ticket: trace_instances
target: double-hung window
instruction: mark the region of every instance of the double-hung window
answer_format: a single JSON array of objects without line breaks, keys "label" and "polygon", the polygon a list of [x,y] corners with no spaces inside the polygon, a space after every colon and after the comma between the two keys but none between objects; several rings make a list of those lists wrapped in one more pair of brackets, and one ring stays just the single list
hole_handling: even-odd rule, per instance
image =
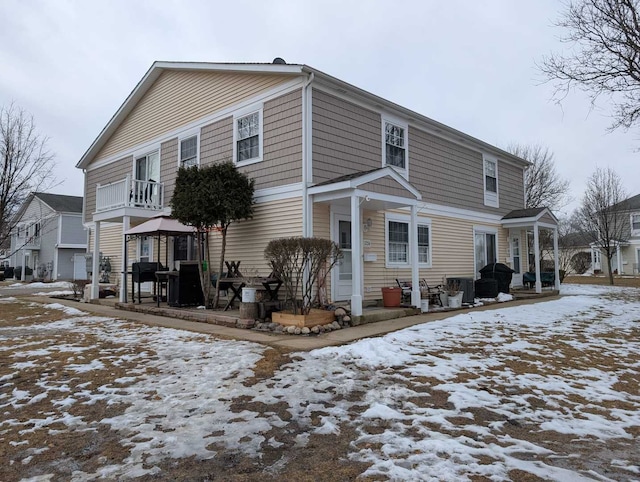
[{"label": "double-hung window", "polygon": [[485,155],[483,160],[484,166],[483,172],[484,174],[484,204],[488,206],[499,207],[498,198],[498,170],[497,159]]},{"label": "double-hung window", "polygon": [[194,166],[198,164],[198,137],[199,136],[196,135],[180,140],[180,167],[184,167],[186,168]]},{"label": "double-hung window", "polygon": [[407,166],[406,153],[406,127],[404,127],[388,121],[384,121],[384,134],[385,156],[385,165],[393,166],[402,170],[406,170]]},{"label": "double-hung window", "polygon": [[234,156],[235,162],[239,164],[256,162],[262,159],[263,132],[262,125],[262,110],[260,110],[234,117]]},{"label": "double-hung window", "polygon": [[[402,265],[406,266],[411,264],[410,248],[411,242],[409,217],[395,214],[388,214],[386,220],[387,225],[386,228],[386,257],[387,265],[392,266],[398,266]],[[431,229],[430,220],[420,217],[417,227],[418,251],[418,262],[421,267],[426,268],[431,267]]]},{"label": "double-hung window", "polygon": [[388,260],[390,264],[405,264],[409,262],[409,224],[405,222],[394,221],[390,220],[388,223]]},{"label": "double-hung window", "polygon": [[497,231],[483,231],[479,229],[474,232],[475,264],[476,276],[479,276],[479,271],[487,265],[497,261]]},{"label": "double-hung window", "polygon": [[640,232],[640,214],[632,214],[631,217],[632,230],[635,232]]}]

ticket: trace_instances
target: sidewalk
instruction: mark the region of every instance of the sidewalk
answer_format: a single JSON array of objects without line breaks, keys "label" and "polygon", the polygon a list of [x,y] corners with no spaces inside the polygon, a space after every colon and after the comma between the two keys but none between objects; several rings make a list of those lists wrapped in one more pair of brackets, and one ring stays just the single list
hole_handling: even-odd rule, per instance
[{"label": "sidewalk", "polygon": [[308,336],[277,334],[244,329],[233,328],[205,323],[197,322],[117,309],[111,306],[89,303],[80,303],[68,300],[44,298],[40,296],[20,297],[36,303],[58,303],[78,309],[92,314],[143,323],[147,325],[186,330],[194,332],[213,335],[222,338],[248,341],[262,344],[286,350],[305,351],[331,346],[346,344],[364,338],[380,336],[401,329],[433,321],[437,321],[473,311],[483,311],[531,304],[559,299],[559,296],[555,296],[528,300],[513,301],[447,312],[433,312],[361,325],[314,336]]}]

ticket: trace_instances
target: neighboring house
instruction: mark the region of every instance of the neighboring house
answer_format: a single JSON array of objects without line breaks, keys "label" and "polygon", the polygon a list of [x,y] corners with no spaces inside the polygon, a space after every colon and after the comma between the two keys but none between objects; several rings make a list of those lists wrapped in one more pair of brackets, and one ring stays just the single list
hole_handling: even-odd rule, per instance
[{"label": "neighboring house", "polygon": [[[527,269],[526,231],[548,228],[557,233],[555,218],[546,212],[532,215],[524,209],[524,174],[529,163],[501,149],[305,65],[287,64],[278,58],[271,64],[237,64],[155,62],[76,165],[85,171],[84,221],[91,230],[90,240],[95,260],[99,251],[110,257],[114,274],[122,273],[124,253],[123,231],[159,213],[168,213],[178,167],[230,161],[255,180],[255,213],[253,219],[233,224],[228,234],[227,260],[240,260],[243,267],[269,272],[262,252],[270,239],[288,236],[319,236],[337,241],[346,257],[330,276],[328,294],[332,301],[349,300],[354,314],[360,314],[363,304],[381,298],[381,287],[394,285],[396,277],[415,281],[411,300],[419,305],[418,279],[425,278],[432,284],[440,284],[444,276],[477,278],[479,269],[493,261],[507,262],[521,274]],[[186,250],[143,238],[126,254],[129,260],[167,259],[171,267],[177,255],[185,256]],[[219,234],[211,232],[212,260],[219,254]],[[94,280],[92,296],[97,297],[98,287]]]},{"label": "neighboring house", "polygon": [[[87,279],[85,257],[87,246],[87,234],[82,221],[83,197],[35,192],[30,195],[13,218],[11,234],[10,259],[10,266],[27,266],[33,270],[32,277],[48,280]],[[26,271],[24,268],[21,273],[21,280],[27,280]]]},{"label": "neighboring house", "polygon": [[590,258],[590,266],[587,270],[587,273],[594,274],[599,274],[602,270],[602,259],[600,250],[593,245],[593,239],[595,239],[595,233],[591,232],[571,232],[559,238],[559,244],[561,264],[569,268],[568,272],[573,272],[573,258],[579,256],[583,253],[588,253]]},{"label": "neighboring house", "polygon": [[[611,260],[611,266],[614,273],[628,275],[636,275],[640,274],[639,265],[640,267],[640,193],[627,199],[613,206],[613,210],[619,210],[624,216],[623,222],[627,225],[625,235],[622,240],[617,240],[613,243],[617,250]],[[608,274],[608,267],[603,249],[602,252],[602,271]],[[597,250],[594,242],[594,249]]]}]

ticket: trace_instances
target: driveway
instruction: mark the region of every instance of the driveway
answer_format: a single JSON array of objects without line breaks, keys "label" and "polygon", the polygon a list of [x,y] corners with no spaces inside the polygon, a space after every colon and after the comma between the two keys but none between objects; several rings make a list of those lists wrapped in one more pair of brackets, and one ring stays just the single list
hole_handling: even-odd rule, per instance
[{"label": "driveway", "polygon": [[0,468],[0,480],[93,480],[101,477],[146,480],[623,480],[640,479],[640,390],[640,289],[568,285],[561,299],[523,306],[462,314],[346,345],[305,352],[285,352],[254,343],[215,339],[210,336],[95,316],[55,303],[43,304],[21,301],[3,290],[0,294],[0,454],[5,462]]}]

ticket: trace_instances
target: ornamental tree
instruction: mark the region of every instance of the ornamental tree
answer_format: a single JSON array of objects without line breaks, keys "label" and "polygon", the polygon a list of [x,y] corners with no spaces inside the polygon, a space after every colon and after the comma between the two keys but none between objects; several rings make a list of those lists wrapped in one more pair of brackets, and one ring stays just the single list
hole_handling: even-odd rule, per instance
[{"label": "ornamental tree", "polygon": [[171,202],[172,216],[184,224],[193,226],[204,241],[196,243],[198,259],[204,262],[198,263],[205,304],[210,305],[211,269],[208,232],[214,228],[221,233],[222,239],[220,257],[217,272],[217,279],[213,307],[218,306],[220,281],[222,277],[225,256],[227,232],[229,227],[233,222],[251,218],[253,213],[254,180],[241,173],[230,161],[201,167],[195,166],[179,169]]}]

